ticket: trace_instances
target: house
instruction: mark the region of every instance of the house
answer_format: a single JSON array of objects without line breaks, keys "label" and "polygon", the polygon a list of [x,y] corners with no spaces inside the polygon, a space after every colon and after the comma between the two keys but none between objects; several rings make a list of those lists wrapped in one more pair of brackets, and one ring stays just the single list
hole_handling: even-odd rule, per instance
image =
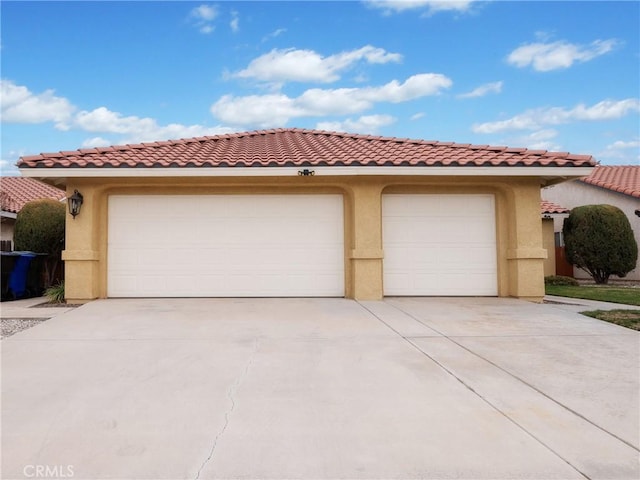
[{"label": "house", "polygon": [[1,222],[0,238],[2,242],[2,251],[13,251],[14,226],[17,215],[26,203],[35,200],[47,198],[62,201],[66,199],[65,191],[32,178],[18,177],[0,177],[0,186]]},{"label": "house", "polygon": [[[602,204],[608,204],[620,208],[628,218],[635,235],[636,242],[640,245],[640,182],[640,166],[603,166],[599,165],[587,176],[556,185],[548,186],[542,190],[542,199],[558,203],[570,209],[583,205]],[[626,275],[623,280],[640,281],[640,268],[638,267]],[[585,272],[576,268],[573,275],[579,279],[590,279],[589,275]],[[562,233],[563,220],[560,218],[555,221],[554,231],[558,234]],[[610,279],[619,279],[616,275]]]},{"label": "house", "polygon": [[567,264],[564,255],[564,250],[559,250],[554,230],[556,218],[565,218],[569,215],[570,210],[552,202],[542,200],[540,203],[542,222],[543,248],[547,251],[547,257],[544,261],[544,276],[561,275],[565,275],[568,273],[566,269]]},{"label": "house", "polygon": [[540,214],[540,187],[590,174],[595,162],[591,156],[533,150],[381,137],[298,129],[277,129],[234,134],[71,151],[23,157],[18,164],[23,176],[33,177],[82,195],[81,211],[74,217],[67,215],[66,262],[66,296],[73,303],[108,297],[197,297],[334,296],[366,300],[392,295],[510,296],[540,302],[544,294],[543,263],[547,252],[543,249]]}]

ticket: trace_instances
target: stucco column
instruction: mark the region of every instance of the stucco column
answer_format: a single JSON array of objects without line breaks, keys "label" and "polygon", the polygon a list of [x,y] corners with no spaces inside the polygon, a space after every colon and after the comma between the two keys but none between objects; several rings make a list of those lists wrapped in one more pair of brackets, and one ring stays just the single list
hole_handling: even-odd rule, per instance
[{"label": "stucco column", "polygon": [[351,205],[352,209],[350,217],[351,221],[351,248],[349,252],[349,260],[351,264],[351,290],[348,295],[358,300],[380,300],[383,296],[383,268],[381,196],[382,186],[375,184],[361,184],[353,187],[352,192]]},{"label": "stucco column", "polygon": [[511,206],[509,214],[509,242],[507,254],[509,277],[509,295],[515,297],[537,302],[541,302],[544,296],[544,261],[547,257],[547,251],[543,248],[542,225],[540,214],[540,187],[536,182],[520,185],[512,190]]},{"label": "stucco column", "polygon": [[80,213],[74,219],[67,210],[66,223],[66,234],[65,249],[62,253],[62,258],[65,263],[65,297],[69,303],[82,303],[98,297],[99,254],[96,236],[95,232],[99,230],[95,224],[97,222],[95,190],[87,187],[68,185],[67,190],[67,196],[71,195],[77,188],[83,196],[83,202]]}]

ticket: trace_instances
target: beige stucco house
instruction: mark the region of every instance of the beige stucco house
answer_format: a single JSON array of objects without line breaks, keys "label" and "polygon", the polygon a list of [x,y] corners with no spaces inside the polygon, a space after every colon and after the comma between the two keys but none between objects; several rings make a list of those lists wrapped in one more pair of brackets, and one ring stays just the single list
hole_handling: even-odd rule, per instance
[{"label": "beige stucco house", "polygon": [[[546,200],[558,203],[563,206],[571,209],[582,205],[607,204],[620,208],[626,215],[634,232],[636,243],[640,246],[640,166],[625,165],[621,166],[606,166],[598,165],[589,175],[582,178],[576,179],[557,185],[548,186],[542,190],[542,197]],[[636,281],[640,281],[640,268],[636,267],[622,279],[614,275],[610,279]],[[562,232],[564,217],[560,216],[555,219],[554,229],[557,235]],[[588,273],[575,267],[573,271],[576,279],[590,279]]]},{"label": "beige stucco house", "polygon": [[17,216],[27,202],[47,198],[61,201],[65,200],[65,191],[44,183],[32,178],[16,177],[0,177],[0,239],[3,251],[13,251],[14,228]]},{"label": "beige stucco house", "polygon": [[298,129],[272,130],[46,154],[21,158],[19,165],[22,174],[65,187],[69,196],[77,190],[84,197],[80,213],[74,218],[68,214],[65,259],[67,298],[75,303],[104,297],[275,296],[341,296],[358,299],[379,299],[386,295],[512,296],[540,302],[544,294],[543,263],[548,254],[543,247],[540,211],[540,187],[588,175],[595,163],[592,157],[553,152],[357,135]]}]

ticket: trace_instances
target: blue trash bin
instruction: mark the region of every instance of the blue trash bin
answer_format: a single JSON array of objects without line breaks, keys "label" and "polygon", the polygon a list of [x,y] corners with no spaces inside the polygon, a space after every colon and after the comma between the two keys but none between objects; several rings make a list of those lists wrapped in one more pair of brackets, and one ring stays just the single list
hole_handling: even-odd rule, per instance
[{"label": "blue trash bin", "polygon": [[36,256],[36,254],[30,253],[22,253],[17,258],[13,268],[9,275],[8,282],[8,288],[15,299],[23,296],[27,293],[27,280],[29,268],[32,261]]}]

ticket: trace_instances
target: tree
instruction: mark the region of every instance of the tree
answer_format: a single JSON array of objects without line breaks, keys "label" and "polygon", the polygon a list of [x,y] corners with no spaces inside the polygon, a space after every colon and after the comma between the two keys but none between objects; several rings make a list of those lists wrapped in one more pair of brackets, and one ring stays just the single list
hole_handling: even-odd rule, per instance
[{"label": "tree", "polygon": [[43,263],[44,267],[44,278],[45,288],[50,287],[58,264],[61,259],[61,253],[64,248],[65,228],[65,218],[66,208],[64,203],[51,199],[28,201],[17,215],[14,232],[14,241],[16,250],[23,250],[48,254]]},{"label": "tree", "polygon": [[610,205],[588,205],[575,208],[564,222],[563,229],[567,260],[573,265],[589,273],[597,284],[607,284],[610,276],[615,275],[623,277],[635,268],[638,255],[638,249],[630,223],[625,214],[617,207]]}]

